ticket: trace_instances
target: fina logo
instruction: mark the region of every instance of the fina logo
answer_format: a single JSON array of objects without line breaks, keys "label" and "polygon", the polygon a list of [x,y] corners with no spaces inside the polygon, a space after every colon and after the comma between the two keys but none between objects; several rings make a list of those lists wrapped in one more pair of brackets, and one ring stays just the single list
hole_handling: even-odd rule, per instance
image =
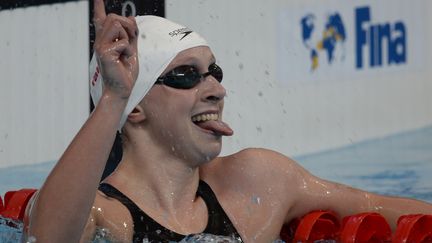
[{"label": "fina logo", "polygon": [[335,13],[327,16],[326,24],[325,22],[324,26],[324,30],[322,31],[322,35],[316,38],[315,28],[316,30],[315,22],[316,18],[314,14],[309,14],[301,18],[302,39],[303,43],[310,53],[311,71],[313,71],[317,69],[319,65],[319,57],[320,53],[324,51],[327,55],[327,61],[330,65],[335,59],[335,53],[337,49],[341,49],[339,59],[344,60],[345,58],[345,52],[344,43],[346,39],[346,34],[344,24],[341,17],[339,13]]},{"label": "fina logo", "polygon": [[[407,60],[406,55],[407,51],[406,34],[406,29],[405,25],[401,20],[394,23],[385,22],[383,23],[374,23],[372,20],[370,7],[360,7],[355,9],[355,25],[354,30],[355,36],[354,43],[355,49],[351,53],[355,53],[355,69],[364,69],[366,66],[371,67],[381,67],[385,65],[400,64],[405,64]],[[321,36],[314,38],[316,26],[316,17],[312,14],[308,14],[301,18],[301,27],[303,44],[309,51],[311,66],[311,71],[315,71],[318,67],[323,58],[320,58],[321,52],[327,55],[326,61],[330,65],[337,59],[343,61],[345,60],[345,49],[346,33],[344,24],[339,13],[328,14]]]},{"label": "fina logo", "polygon": [[382,66],[383,64],[383,53],[385,50],[382,44],[387,43],[387,65],[406,63],[406,29],[403,22],[399,21],[393,24],[389,23],[375,24],[371,23],[371,16],[369,7],[356,8],[355,15],[356,21],[355,25],[356,37],[356,69],[362,69],[364,64],[363,48],[369,49],[369,67]]}]

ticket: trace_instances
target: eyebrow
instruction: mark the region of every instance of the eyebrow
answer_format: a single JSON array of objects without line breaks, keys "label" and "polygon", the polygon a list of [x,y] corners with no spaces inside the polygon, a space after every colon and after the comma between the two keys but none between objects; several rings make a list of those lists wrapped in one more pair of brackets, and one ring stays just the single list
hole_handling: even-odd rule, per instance
[{"label": "eyebrow", "polygon": [[[197,65],[200,61],[200,58],[195,56],[191,56],[193,57],[188,57],[184,60],[179,61],[181,62],[176,62],[172,68],[169,69],[171,70],[177,67],[185,65],[189,65],[192,66],[197,67]],[[210,65],[216,63],[216,59],[214,55],[211,55],[209,60],[210,60],[209,66]]]}]

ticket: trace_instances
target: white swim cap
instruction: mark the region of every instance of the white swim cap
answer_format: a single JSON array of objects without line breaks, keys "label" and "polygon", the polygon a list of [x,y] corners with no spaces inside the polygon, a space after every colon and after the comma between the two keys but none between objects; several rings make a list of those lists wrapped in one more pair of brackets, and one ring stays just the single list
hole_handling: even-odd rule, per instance
[{"label": "white swim cap", "polygon": [[[136,21],[139,29],[138,40],[139,73],[137,79],[130,96],[126,107],[122,115],[118,129],[120,132],[127,119],[128,115],[144,97],[153,85],[156,80],[166,68],[172,60],[176,57],[179,52],[193,47],[202,46],[208,46],[207,42],[198,34],[188,28],[161,17],[155,16],[147,15],[145,16],[137,16]],[[95,55],[93,55],[90,65],[89,74],[90,72],[90,90],[91,96],[95,105],[99,102],[102,94],[102,78],[99,72]]]}]

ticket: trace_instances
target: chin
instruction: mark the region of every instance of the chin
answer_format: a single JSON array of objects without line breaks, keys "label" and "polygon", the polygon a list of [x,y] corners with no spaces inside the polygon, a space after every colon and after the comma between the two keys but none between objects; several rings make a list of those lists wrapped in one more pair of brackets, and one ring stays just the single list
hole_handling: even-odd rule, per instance
[{"label": "chin", "polygon": [[[201,158],[200,160],[204,162],[202,163],[207,163],[211,161],[216,158],[220,154],[221,150],[221,143],[217,143],[219,144],[206,144],[208,145],[205,149],[201,150]],[[211,145],[213,146],[210,146]]]}]

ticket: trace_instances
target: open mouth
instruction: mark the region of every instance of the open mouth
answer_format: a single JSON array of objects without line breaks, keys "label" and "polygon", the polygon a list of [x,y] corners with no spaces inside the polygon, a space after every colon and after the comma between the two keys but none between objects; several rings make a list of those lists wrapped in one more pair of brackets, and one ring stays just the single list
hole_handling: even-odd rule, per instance
[{"label": "open mouth", "polygon": [[207,132],[217,136],[230,136],[234,133],[233,132],[229,126],[225,123],[220,120],[220,117],[218,113],[214,112],[206,112],[208,113],[203,113],[192,116],[191,121],[200,128]]},{"label": "open mouth", "polygon": [[197,124],[208,121],[217,121],[219,119],[219,115],[216,113],[209,113],[205,114],[199,114],[192,117],[192,123],[193,121],[196,125]]},{"label": "open mouth", "polygon": [[212,127],[212,123],[213,123],[218,120],[219,116],[217,113],[201,113],[203,114],[194,115],[191,119],[193,123],[202,129],[210,133],[215,134],[216,134],[216,132],[214,128],[214,124]]}]

